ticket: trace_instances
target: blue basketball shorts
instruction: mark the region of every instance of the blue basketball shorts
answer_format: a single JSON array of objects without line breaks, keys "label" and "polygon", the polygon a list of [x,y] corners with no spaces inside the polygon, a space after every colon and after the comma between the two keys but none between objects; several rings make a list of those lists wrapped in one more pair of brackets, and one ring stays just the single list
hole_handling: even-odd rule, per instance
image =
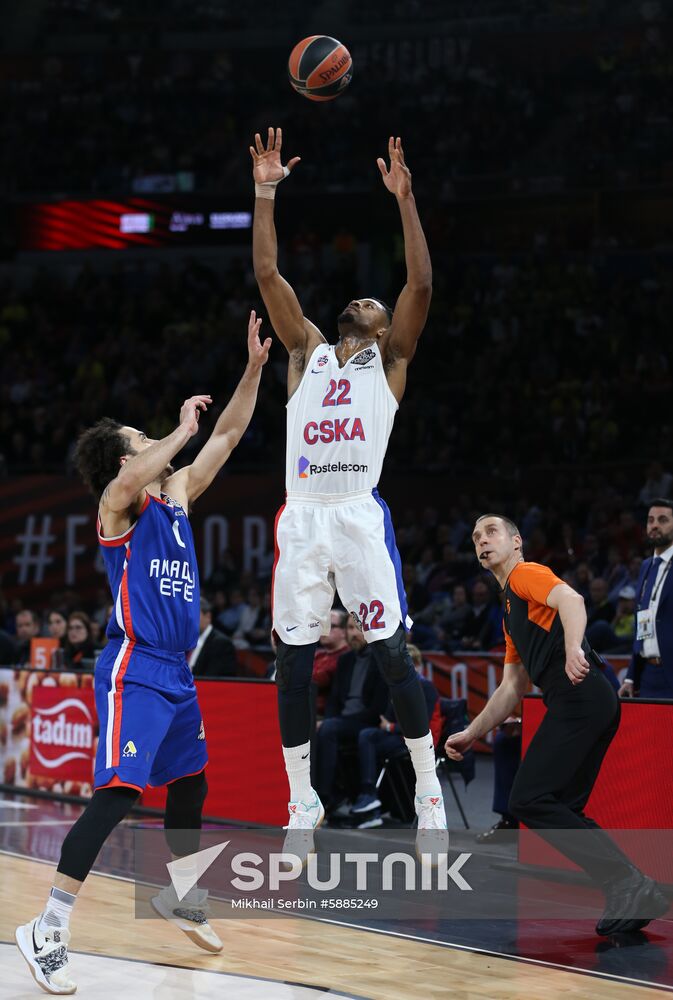
[{"label": "blue basketball shorts", "polygon": [[158,786],[201,771],[207,763],[206,741],[194,680],[184,655],[140,646],[126,637],[122,642],[110,641],[97,660],[95,671],[95,698],[100,727],[93,788],[127,785],[143,790],[147,784]]}]

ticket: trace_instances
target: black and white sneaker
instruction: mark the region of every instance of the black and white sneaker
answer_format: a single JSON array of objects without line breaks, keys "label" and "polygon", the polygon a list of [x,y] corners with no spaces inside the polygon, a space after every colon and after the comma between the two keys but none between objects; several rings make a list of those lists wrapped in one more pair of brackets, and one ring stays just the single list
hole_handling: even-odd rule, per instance
[{"label": "black and white sneaker", "polygon": [[70,931],[65,928],[51,928],[41,932],[38,927],[40,916],[17,928],[15,934],[17,944],[35,980],[44,991],[51,994],[66,995],[75,994],[78,985],[70,978],[67,948],[70,938]]},{"label": "black and white sneaker", "polygon": [[220,953],[223,948],[223,943],[209,923],[208,894],[206,890],[194,889],[190,890],[182,901],[178,901],[174,887],[172,885],[165,888],[151,900],[152,906],[160,915],[180,929],[198,946],[212,953]]},{"label": "black and white sneaker", "polygon": [[377,828],[383,826],[383,820],[380,809],[377,809],[364,815],[358,823],[356,828],[360,830]]}]

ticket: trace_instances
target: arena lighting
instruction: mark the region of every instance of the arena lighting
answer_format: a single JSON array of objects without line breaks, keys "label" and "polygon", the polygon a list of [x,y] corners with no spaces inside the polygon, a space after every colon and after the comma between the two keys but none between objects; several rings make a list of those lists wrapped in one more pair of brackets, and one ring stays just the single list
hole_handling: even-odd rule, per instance
[{"label": "arena lighting", "polygon": [[18,208],[19,246],[21,250],[46,251],[177,247],[187,245],[227,245],[232,239],[232,232],[250,229],[253,215],[247,211],[230,211],[206,198],[178,196],[164,196],[159,198],[132,197],[123,201],[101,200],[43,202],[23,205]]}]

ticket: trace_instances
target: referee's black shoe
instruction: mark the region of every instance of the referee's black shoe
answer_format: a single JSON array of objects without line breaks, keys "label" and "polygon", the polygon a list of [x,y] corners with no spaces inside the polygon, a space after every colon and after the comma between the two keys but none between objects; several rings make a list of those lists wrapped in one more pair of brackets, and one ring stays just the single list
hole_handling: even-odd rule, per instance
[{"label": "referee's black shoe", "polygon": [[668,911],[669,901],[654,881],[634,867],[626,875],[603,884],[606,895],[606,904],[604,912],[596,927],[596,934],[603,936],[640,930],[652,920],[662,916]]}]

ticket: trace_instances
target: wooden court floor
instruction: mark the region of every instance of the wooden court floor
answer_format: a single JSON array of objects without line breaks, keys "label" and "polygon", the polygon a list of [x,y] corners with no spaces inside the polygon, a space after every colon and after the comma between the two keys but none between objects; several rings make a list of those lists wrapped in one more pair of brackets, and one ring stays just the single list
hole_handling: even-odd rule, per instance
[{"label": "wooden court floor", "polygon": [[[194,979],[191,987],[170,982],[170,973],[161,989],[135,993],[132,986],[121,991],[119,981],[110,981],[109,970],[98,976],[95,961],[87,960],[85,975],[77,975],[78,953],[127,959],[153,966],[225,973],[257,981],[260,992],[230,990],[224,978],[218,993],[230,1000],[245,996],[276,997],[301,994],[280,990],[283,983],[314,985],[322,995],[330,991],[371,1000],[427,1000],[450,997],[454,1000],[555,1000],[562,998],[604,998],[608,1000],[636,1000],[659,997],[668,991],[588,975],[375,932],[288,916],[213,921],[226,946],[222,955],[211,955],[196,948],[177,930],[160,920],[136,920],[132,883],[109,876],[91,874],[76,905],[72,923],[71,964],[79,985],[78,996],[99,998],[124,996],[126,1000],[147,996],[169,1000],[216,995],[202,992]],[[53,867],[42,862],[4,854],[0,855],[0,942],[13,942],[15,926],[37,914],[50,887]],[[0,983],[0,996],[15,999],[43,995],[32,980],[18,952],[3,948],[3,974]],[[138,985],[143,979],[142,966],[138,966]]]}]

